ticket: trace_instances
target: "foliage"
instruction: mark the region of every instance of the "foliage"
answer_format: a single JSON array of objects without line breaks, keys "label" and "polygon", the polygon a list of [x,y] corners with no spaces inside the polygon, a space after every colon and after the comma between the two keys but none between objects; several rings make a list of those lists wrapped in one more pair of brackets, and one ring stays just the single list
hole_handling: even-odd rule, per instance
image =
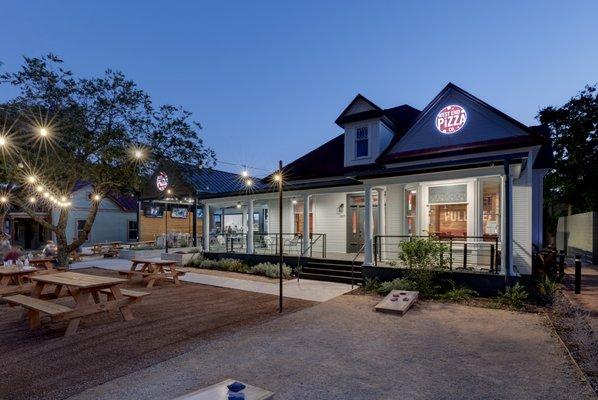
[{"label": "foliage", "polygon": [[560,213],[560,205],[569,205],[572,213],[590,211],[598,209],[598,97],[597,86],[588,86],[565,104],[559,107],[550,106],[540,110],[537,117],[540,122],[549,128],[553,146],[554,164],[554,169],[549,171],[544,180],[544,203],[550,212],[546,220],[550,223],[549,229],[552,233],[556,232],[556,222]]},{"label": "foliage", "polygon": [[[2,136],[5,142],[1,152],[0,182],[9,182],[9,203],[20,208],[36,221],[56,235],[61,265],[68,265],[68,254],[83,244],[93,225],[100,201],[92,201],[81,237],[68,244],[66,234],[69,207],[57,207],[51,198],[69,197],[78,182],[88,182],[93,185],[94,191],[104,197],[117,193],[138,192],[141,185],[140,174],[147,173],[163,160],[181,161],[199,166],[211,166],[215,154],[204,145],[199,135],[200,124],[191,120],[190,112],[171,105],[154,106],[150,96],[122,73],[108,69],[99,77],[79,78],[63,67],[63,60],[52,54],[38,58],[25,58],[21,69],[15,72],[6,72],[0,75],[0,86],[10,87],[18,93],[15,97],[0,106],[0,122],[3,127]],[[153,150],[146,164],[135,163],[131,153],[134,148]],[[58,221],[46,221],[35,212],[53,208],[59,212]],[[46,129],[45,137],[40,133],[42,127]],[[35,203],[28,201],[33,196],[37,199]],[[35,175],[35,182],[26,179]],[[48,192],[49,196],[41,196],[41,192]],[[44,188],[38,192],[38,186]]]},{"label": "foliage", "polygon": [[368,293],[378,293],[378,290],[381,284],[378,278],[365,278],[364,284],[363,286],[363,290]]},{"label": "foliage", "polygon": [[[279,270],[280,266],[277,264],[267,262],[263,262],[251,267],[249,271],[251,274],[262,275],[272,278],[279,278],[280,275]],[[283,279],[290,279],[292,271],[291,267],[290,267],[283,263]]]},{"label": "foliage", "polygon": [[412,240],[403,242],[399,245],[400,249],[399,258],[409,269],[406,273],[409,280],[416,283],[417,289],[422,297],[433,297],[440,289],[435,283],[437,271],[447,267],[445,256],[448,252],[448,246],[445,244],[432,238],[412,238]]},{"label": "foliage", "polygon": [[389,294],[392,290],[406,290],[413,291],[418,290],[418,284],[410,279],[402,278],[398,278],[391,281],[382,283],[377,290],[377,293],[381,295],[385,295]]},{"label": "foliage", "polygon": [[442,299],[454,302],[460,302],[469,300],[474,297],[479,295],[477,292],[467,287],[463,286],[458,286],[460,287],[455,286],[453,280],[449,281],[451,288],[439,296]]},{"label": "foliage", "polygon": [[526,299],[528,298],[528,294],[524,287],[518,283],[517,284],[507,287],[504,293],[499,292],[498,301],[501,305],[516,309],[522,308]]},{"label": "foliage", "polygon": [[220,263],[218,260],[204,259],[205,260],[200,260],[197,266],[197,267],[207,269],[221,269],[220,267]]},{"label": "foliage", "polygon": [[555,299],[558,287],[558,285],[547,277],[545,277],[536,284],[536,289],[541,300],[544,304],[549,305],[553,303]]},{"label": "foliage", "polygon": [[219,269],[226,271],[233,272],[239,272],[244,273],[248,272],[248,268],[246,264],[240,260],[236,259],[228,258],[224,258],[219,261],[220,267]]}]

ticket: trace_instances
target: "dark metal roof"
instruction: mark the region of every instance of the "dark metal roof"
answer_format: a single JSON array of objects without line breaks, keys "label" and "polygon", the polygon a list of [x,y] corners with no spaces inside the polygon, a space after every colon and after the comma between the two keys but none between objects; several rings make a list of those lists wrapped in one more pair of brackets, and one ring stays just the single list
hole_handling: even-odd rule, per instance
[{"label": "dark metal roof", "polygon": [[263,185],[260,179],[253,177],[243,178],[238,174],[228,172],[209,168],[200,168],[184,164],[175,164],[176,168],[180,174],[180,178],[197,194],[213,194],[233,192],[248,190],[248,187],[245,182],[246,179],[251,179],[253,184],[251,188],[256,189],[260,189]]}]

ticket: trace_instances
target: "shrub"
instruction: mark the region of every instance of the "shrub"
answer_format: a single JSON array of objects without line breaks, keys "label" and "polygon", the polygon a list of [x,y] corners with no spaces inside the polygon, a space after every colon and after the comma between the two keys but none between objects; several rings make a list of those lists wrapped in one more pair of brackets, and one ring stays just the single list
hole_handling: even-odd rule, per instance
[{"label": "shrub", "polygon": [[475,291],[466,287],[453,287],[453,288],[444,293],[439,297],[443,299],[454,302],[460,302],[469,300],[473,297],[479,294]]},{"label": "shrub", "polygon": [[523,307],[524,302],[527,298],[528,294],[523,286],[517,283],[515,285],[507,287],[504,293],[500,292],[498,299],[499,303],[510,308],[519,309]]},{"label": "shrub", "polygon": [[248,268],[246,264],[239,260],[230,258],[220,259],[219,264],[220,268],[219,269],[232,272],[248,272]]},{"label": "shrub", "polygon": [[378,290],[380,286],[380,281],[376,278],[365,278],[365,281],[363,286],[363,290],[368,293],[378,293]]},{"label": "shrub", "polygon": [[417,289],[422,297],[432,297],[439,291],[439,287],[435,283],[437,271],[446,267],[446,260],[444,256],[448,251],[448,245],[431,238],[414,238],[410,241],[402,242],[399,246],[400,250],[399,259],[409,268],[406,278],[411,281],[416,283]]},{"label": "shrub", "polygon": [[549,305],[553,303],[556,296],[556,292],[558,287],[556,283],[545,276],[544,279],[539,282],[536,286],[537,291],[541,301],[545,304]]},{"label": "shrub", "polygon": [[220,269],[220,265],[219,261],[215,260],[207,259],[203,259],[205,260],[200,260],[197,266],[198,268],[211,269]]},{"label": "shrub", "polygon": [[[260,263],[250,268],[249,271],[252,274],[259,275],[263,275],[272,278],[279,278],[279,264],[270,263],[265,261],[264,263]],[[284,263],[282,267],[283,275],[283,279],[290,279],[292,270],[291,268]]]},{"label": "shrub", "polygon": [[386,295],[393,290],[410,290],[408,291],[418,290],[418,284],[409,279],[403,278],[398,278],[388,282],[382,282],[377,289],[377,293],[382,295]]}]

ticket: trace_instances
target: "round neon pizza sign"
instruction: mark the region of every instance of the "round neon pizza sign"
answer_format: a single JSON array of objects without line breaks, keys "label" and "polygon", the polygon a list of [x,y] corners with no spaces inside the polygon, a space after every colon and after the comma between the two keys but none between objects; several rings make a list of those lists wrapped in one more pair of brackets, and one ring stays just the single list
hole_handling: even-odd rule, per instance
[{"label": "round neon pizza sign", "polygon": [[159,173],[156,178],[156,186],[159,191],[163,191],[167,188],[168,184],[168,178],[167,174],[163,172],[159,172]]},{"label": "round neon pizza sign", "polygon": [[438,131],[444,134],[452,134],[457,132],[463,128],[466,122],[467,118],[467,114],[464,108],[458,105],[450,105],[445,107],[437,114],[435,124]]}]

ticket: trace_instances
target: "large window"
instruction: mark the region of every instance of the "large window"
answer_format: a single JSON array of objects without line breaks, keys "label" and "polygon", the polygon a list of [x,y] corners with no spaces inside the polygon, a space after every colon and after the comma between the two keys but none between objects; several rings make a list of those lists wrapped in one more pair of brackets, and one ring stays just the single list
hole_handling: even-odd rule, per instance
[{"label": "large window", "polygon": [[482,234],[486,237],[497,237],[500,232],[500,178],[494,179],[486,179],[482,181]]},{"label": "large window", "polygon": [[429,220],[428,231],[430,235],[443,236],[465,236],[468,234],[467,229],[467,213],[468,209],[467,196],[467,184],[459,184],[457,185],[452,185],[429,187],[428,195],[429,215]]},{"label": "large window", "polygon": [[364,157],[368,157],[368,127],[360,127],[362,128],[357,128],[356,133],[355,150],[356,148],[356,158]]},{"label": "large window", "polygon": [[417,235],[416,228],[417,206],[417,190],[413,189],[406,189],[405,192],[406,216],[407,225],[406,223],[407,231],[408,235]]}]

